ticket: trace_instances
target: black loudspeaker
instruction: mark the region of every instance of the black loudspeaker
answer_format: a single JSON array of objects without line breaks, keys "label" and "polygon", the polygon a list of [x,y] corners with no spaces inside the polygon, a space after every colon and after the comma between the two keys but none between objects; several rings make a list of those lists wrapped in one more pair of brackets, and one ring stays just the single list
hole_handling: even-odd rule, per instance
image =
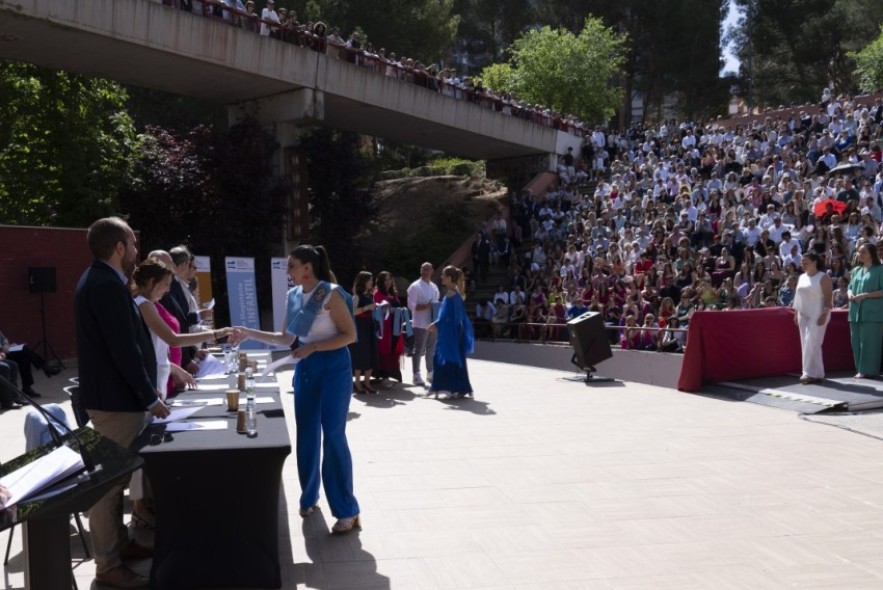
[{"label": "black loudspeaker", "polygon": [[571,335],[571,343],[574,349],[575,362],[581,369],[593,371],[595,365],[613,356],[601,314],[597,312],[587,312],[567,322],[568,328]]},{"label": "black loudspeaker", "polygon": [[28,270],[29,292],[34,293],[56,293],[56,267],[30,267]]}]

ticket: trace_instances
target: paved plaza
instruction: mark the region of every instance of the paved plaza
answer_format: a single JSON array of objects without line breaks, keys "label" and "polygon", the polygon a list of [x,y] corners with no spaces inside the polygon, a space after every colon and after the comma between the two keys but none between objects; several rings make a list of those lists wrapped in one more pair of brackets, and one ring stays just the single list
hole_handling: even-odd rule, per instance
[{"label": "paved plaza", "polygon": [[[304,521],[297,514],[298,485],[293,454],[284,469],[286,527],[282,551],[284,587],[329,590],[431,589],[536,590],[829,588],[838,589],[883,589],[883,441],[826,425],[803,421],[793,412],[628,383],[592,388],[565,380],[568,373],[475,360],[469,366],[477,399],[448,401],[417,398],[418,388],[404,386],[376,396],[353,397],[348,431],[355,464],[356,492],[362,507],[364,531],[341,539],[327,534],[334,521],[323,499],[321,514]],[[0,414],[0,461],[24,451],[23,409]],[[11,561],[0,579],[0,588],[24,588],[20,533],[16,532]],[[78,588],[92,588],[93,562],[81,560],[79,541],[73,541]],[[76,374],[73,369],[35,386],[50,401],[61,401],[65,376]],[[249,485],[231,473],[231,485]],[[290,372],[280,375],[287,393]],[[5,549],[7,533],[0,533],[0,549]]]}]

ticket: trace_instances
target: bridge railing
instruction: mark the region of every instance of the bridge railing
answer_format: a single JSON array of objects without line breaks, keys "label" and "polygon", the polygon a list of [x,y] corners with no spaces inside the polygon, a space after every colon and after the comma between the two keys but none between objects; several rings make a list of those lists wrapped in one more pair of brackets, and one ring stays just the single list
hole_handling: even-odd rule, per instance
[{"label": "bridge railing", "polygon": [[590,130],[583,123],[560,116],[538,106],[526,107],[513,100],[490,93],[480,87],[454,83],[441,77],[435,72],[429,69],[411,67],[391,60],[381,55],[367,52],[362,48],[356,48],[332,42],[323,34],[317,34],[303,26],[262,19],[258,13],[244,11],[228,5],[219,0],[203,0],[204,12],[203,16],[216,19],[221,23],[251,31],[258,35],[264,26],[271,37],[280,41],[295,44],[342,60],[380,75],[415,84],[456,100],[464,100],[505,116],[510,116],[580,137],[586,136]]}]

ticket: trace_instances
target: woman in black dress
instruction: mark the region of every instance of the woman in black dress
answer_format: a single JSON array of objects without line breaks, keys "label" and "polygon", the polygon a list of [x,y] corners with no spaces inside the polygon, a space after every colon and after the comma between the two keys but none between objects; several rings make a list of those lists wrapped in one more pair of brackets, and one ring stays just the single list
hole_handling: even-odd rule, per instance
[{"label": "woman in black dress", "polygon": [[349,345],[354,378],[354,393],[377,393],[371,386],[370,381],[372,373],[377,364],[378,356],[373,315],[375,307],[373,295],[373,275],[366,271],[361,271],[357,276],[354,282],[353,289],[354,310],[357,341]]}]

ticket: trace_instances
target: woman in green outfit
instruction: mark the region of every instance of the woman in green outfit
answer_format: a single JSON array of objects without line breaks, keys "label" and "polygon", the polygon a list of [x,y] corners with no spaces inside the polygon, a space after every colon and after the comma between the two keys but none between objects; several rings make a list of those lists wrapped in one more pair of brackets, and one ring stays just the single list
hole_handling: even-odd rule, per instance
[{"label": "woman in green outfit", "polygon": [[883,270],[875,244],[866,243],[859,248],[858,255],[861,265],[853,270],[848,291],[851,340],[857,373],[855,377],[859,379],[872,375],[876,375],[880,372],[881,354],[883,347]]}]

